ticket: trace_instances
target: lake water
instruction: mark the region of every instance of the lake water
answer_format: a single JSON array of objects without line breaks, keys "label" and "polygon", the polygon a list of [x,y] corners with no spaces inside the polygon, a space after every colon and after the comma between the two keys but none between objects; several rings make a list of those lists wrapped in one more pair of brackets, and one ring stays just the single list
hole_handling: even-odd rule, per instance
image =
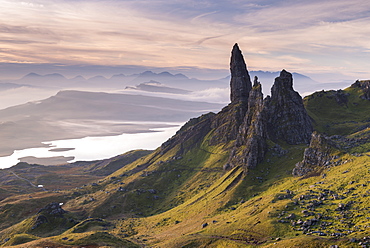
[{"label": "lake water", "polygon": [[[171,127],[151,129],[151,132],[139,133],[124,133],[120,135],[112,136],[87,137],[79,139],[73,139],[42,142],[50,147],[43,147],[31,148],[20,150],[15,150],[12,155],[4,157],[0,157],[0,169],[8,168],[20,162],[20,159],[26,157],[44,158],[61,157],[66,157],[71,160],[67,162],[84,161],[88,161],[99,160],[113,157],[131,150],[142,149],[152,150],[157,148],[164,142],[178,131],[182,123],[165,123],[173,126]],[[174,128],[173,125],[177,125]]]}]

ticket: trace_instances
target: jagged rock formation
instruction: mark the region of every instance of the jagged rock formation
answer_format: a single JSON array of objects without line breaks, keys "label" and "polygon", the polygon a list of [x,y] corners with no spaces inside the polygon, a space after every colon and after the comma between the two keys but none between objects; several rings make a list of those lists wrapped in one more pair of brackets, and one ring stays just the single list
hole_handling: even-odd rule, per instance
[{"label": "jagged rock formation", "polygon": [[231,102],[234,103],[240,101],[247,101],[248,99],[249,93],[252,87],[250,77],[248,72],[246,66],[243,56],[237,44],[235,44],[232,50],[230,65],[231,76],[230,87],[231,91],[230,96]]},{"label": "jagged rock formation", "polygon": [[271,90],[271,98],[266,98],[269,115],[268,126],[269,138],[275,141],[278,140],[283,140],[290,144],[309,143],[313,129],[310,117],[308,115],[304,107],[302,97],[292,88],[293,82],[292,74],[284,70],[282,70],[279,77],[276,78]]},{"label": "jagged rock formation", "polygon": [[325,166],[330,164],[330,162],[333,158],[331,155],[332,147],[330,139],[316,132],[313,132],[309,147],[305,149],[303,161],[297,163],[294,169],[292,174],[295,176],[303,176],[323,168]]},{"label": "jagged rock formation", "polygon": [[258,163],[262,161],[264,157],[267,150],[267,145],[266,141],[267,137],[266,122],[266,111],[263,99],[262,88],[261,84],[258,81],[257,77],[255,77],[253,87],[249,94],[248,109],[243,123],[240,127],[239,135],[236,140],[235,147],[232,152],[230,158],[230,164],[244,164],[248,168],[254,168]]},{"label": "jagged rock formation", "polygon": [[363,80],[361,81],[357,80],[356,82],[351,85],[351,87],[355,87],[359,88],[363,91],[363,95],[360,97],[364,99],[370,100],[370,80]]},{"label": "jagged rock formation", "polygon": [[268,138],[274,141],[282,140],[290,144],[309,143],[312,131],[312,126],[311,121],[304,107],[301,96],[293,90],[293,83],[292,74],[284,70],[280,74],[276,79],[271,91],[273,96],[264,99],[263,97],[261,84],[256,77],[252,88],[249,74],[242,54],[237,44],[235,44],[232,50],[230,66],[231,76],[230,86],[231,90],[231,103],[220,111],[218,114],[210,114],[197,118],[191,120],[173,137],[162,145],[160,154],[164,154],[175,146],[179,146],[176,156],[181,156],[187,149],[203,139],[209,134],[209,145],[226,145],[231,149],[229,161],[224,167],[226,168],[238,166],[243,166],[246,168],[254,168],[263,160],[268,149],[267,142]]},{"label": "jagged rock formation", "polygon": [[249,92],[249,97],[246,115],[243,122],[240,126],[238,135],[236,138],[235,146],[231,153],[228,164],[232,167],[238,164],[242,164],[249,168],[254,168],[258,163],[262,161],[268,149],[266,140],[269,139],[276,141],[282,140],[290,144],[309,143],[313,129],[311,121],[304,107],[301,96],[293,90],[292,84],[293,84],[292,74],[283,70],[276,79],[271,91],[273,95],[263,100],[263,95],[261,91],[261,85],[255,77],[253,89]]}]

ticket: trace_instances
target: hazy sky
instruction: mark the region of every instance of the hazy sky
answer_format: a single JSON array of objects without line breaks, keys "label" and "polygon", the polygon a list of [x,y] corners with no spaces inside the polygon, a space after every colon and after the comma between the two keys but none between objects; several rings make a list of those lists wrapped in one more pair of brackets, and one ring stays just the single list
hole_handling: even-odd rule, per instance
[{"label": "hazy sky", "polygon": [[305,73],[341,72],[359,78],[370,78],[370,5],[368,0],[279,0],[227,0],[223,1],[209,0],[40,0],[32,1],[0,0],[0,63],[47,63],[113,65],[136,65],[166,67],[183,66],[192,66],[217,69],[228,69],[231,46],[238,41],[250,70],[277,70],[285,69]]}]

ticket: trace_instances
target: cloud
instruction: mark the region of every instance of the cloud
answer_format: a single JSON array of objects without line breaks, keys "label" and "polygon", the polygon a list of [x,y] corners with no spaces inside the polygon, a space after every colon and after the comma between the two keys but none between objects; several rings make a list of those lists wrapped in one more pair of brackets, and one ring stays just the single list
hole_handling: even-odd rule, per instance
[{"label": "cloud", "polygon": [[206,37],[201,39],[194,43],[196,45],[200,45],[204,42],[208,40],[215,39],[225,36],[223,35],[217,35],[219,36]]},{"label": "cloud", "polygon": [[43,63],[53,62],[83,64],[125,64],[153,66],[193,66],[222,69],[228,69],[230,50],[234,42],[239,42],[250,67],[256,69],[279,70],[283,67],[291,67],[295,70],[317,71],[330,67],[365,72],[370,65],[363,56],[370,51],[368,39],[370,28],[370,7],[367,0],[356,0],[352,1],[334,0],[322,1],[318,0],[306,1],[281,0],[243,1],[237,0],[215,1],[208,0],[199,1],[191,0],[187,1],[139,0],[113,1],[61,0],[15,1],[5,0],[0,11],[0,45],[4,48],[0,60],[6,62],[6,57],[13,60]]},{"label": "cloud", "polygon": [[25,26],[17,26],[4,24],[0,24],[0,32],[3,33],[25,34],[31,34],[50,35],[55,35],[52,31],[42,28],[32,28]]}]

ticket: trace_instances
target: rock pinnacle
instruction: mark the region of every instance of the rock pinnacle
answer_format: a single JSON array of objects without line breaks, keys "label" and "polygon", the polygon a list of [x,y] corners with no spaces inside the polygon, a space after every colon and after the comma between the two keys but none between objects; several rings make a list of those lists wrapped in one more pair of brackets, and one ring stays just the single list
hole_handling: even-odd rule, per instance
[{"label": "rock pinnacle", "polygon": [[230,98],[232,103],[240,101],[247,101],[248,99],[249,93],[252,87],[252,85],[248,71],[242,54],[237,44],[235,44],[232,49],[231,56],[230,66],[231,76],[230,86],[231,90]]},{"label": "rock pinnacle", "polygon": [[313,129],[311,121],[303,104],[302,98],[299,93],[293,90],[293,81],[292,74],[284,70],[282,70],[279,77],[275,78],[275,82],[271,89],[271,98],[269,101],[269,135],[272,140],[283,140],[290,144],[294,144],[309,143]]}]

